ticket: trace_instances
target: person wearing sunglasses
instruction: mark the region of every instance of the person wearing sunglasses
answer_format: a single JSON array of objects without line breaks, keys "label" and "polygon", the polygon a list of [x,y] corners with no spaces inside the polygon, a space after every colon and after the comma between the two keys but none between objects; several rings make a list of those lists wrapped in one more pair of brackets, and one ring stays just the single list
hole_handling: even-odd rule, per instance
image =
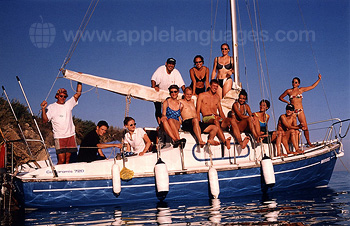
[{"label": "person wearing sunglasses", "polygon": [[181,109],[183,105],[181,103],[178,99],[179,89],[180,88],[176,85],[171,85],[168,90],[169,90],[170,98],[168,98],[163,102],[163,106],[161,122],[163,127],[165,131],[173,141],[173,147],[176,148],[181,144],[182,145],[187,141],[184,139],[180,139],[179,130],[182,122],[181,121]]},{"label": "person wearing sunglasses", "polygon": [[[309,146],[309,147],[313,147],[312,143],[310,141],[309,135],[309,131],[307,125],[305,114],[303,110],[302,100],[303,98],[302,92],[303,93],[313,89],[317,86],[321,79],[321,74],[318,74],[318,79],[315,83],[310,86],[306,87],[299,87],[300,85],[300,78],[296,77],[292,79],[292,86],[293,88],[285,90],[281,95],[280,94],[279,100],[288,104],[292,104],[295,108],[294,112],[296,115],[299,121],[303,126],[304,135]],[[287,96],[289,96],[289,101],[283,99]]]},{"label": "person wearing sunglasses", "polygon": [[[168,90],[169,87],[174,84],[181,88],[184,92],[185,86],[185,84],[183,79],[180,73],[176,68],[175,70],[176,60],[173,58],[168,58],[165,64],[161,66],[156,70],[152,76],[151,81],[151,87],[155,89],[155,91],[164,90]],[[158,124],[160,124],[160,120],[162,116],[162,107],[160,102],[154,102],[155,108],[155,113],[156,119]]]},{"label": "person wearing sunglasses", "polygon": [[193,90],[193,94],[197,96],[201,93],[206,91],[206,87],[209,87],[209,71],[208,67],[202,65],[204,64],[204,58],[200,55],[196,55],[193,60],[194,66],[189,70],[190,74],[190,79],[191,77],[192,82],[190,86]]},{"label": "person wearing sunglasses", "polygon": [[131,117],[125,117],[124,121],[124,125],[127,129],[128,130],[124,137],[124,144],[126,144],[126,149],[127,153],[130,153],[132,147],[133,152],[136,153],[141,156],[145,154],[145,153],[149,151],[152,143],[147,134],[142,128],[136,128],[136,124],[135,120]]},{"label": "person wearing sunglasses", "polygon": [[100,121],[99,121],[95,129],[89,132],[83,139],[81,143],[77,159],[78,162],[91,162],[93,161],[107,159],[101,149],[113,147],[121,148],[123,144],[105,144],[100,142],[100,137],[102,137],[107,131],[109,127],[108,123],[106,121],[102,120]]},{"label": "person wearing sunglasses", "polygon": [[231,76],[234,72],[234,70],[233,57],[229,56],[229,53],[230,49],[228,44],[226,43],[225,43],[221,45],[221,49],[222,55],[221,57],[216,57],[214,60],[212,75],[211,79],[217,79],[219,83],[218,93],[221,99],[232,89],[233,81],[231,77]]},{"label": "person wearing sunglasses", "polygon": [[77,153],[77,146],[75,132],[75,127],[73,123],[72,110],[78,103],[78,100],[81,95],[82,87],[82,83],[78,82],[75,94],[67,101],[68,94],[66,89],[62,88],[58,89],[55,96],[57,100],[55,103],[48,105],[46,101],[41,102],[42,118],[43,123],[46,123],[50,121],[52,125],[56,151],[58,162],[57,164],[68,164],[72,155],[76,157]]},{"label": "person wearing sunglasses", "polygon": [[[299,130],[303,128],[303,124],[297,125],[296,115],[294,113],[295,108],[292,104],[288,104],[286,107],[286,113],[281,115],[279,118],[277,127],[277,131],[276,146],[277,156],[288,156],[288,154],[294,154],[289,148],[289,142],[291,142],[295,150],[295,154],[304,153],[299,148],[298,144]],[[287,154],[282,153],[281,150],[281,143],[282,143],[286,150]]]}]

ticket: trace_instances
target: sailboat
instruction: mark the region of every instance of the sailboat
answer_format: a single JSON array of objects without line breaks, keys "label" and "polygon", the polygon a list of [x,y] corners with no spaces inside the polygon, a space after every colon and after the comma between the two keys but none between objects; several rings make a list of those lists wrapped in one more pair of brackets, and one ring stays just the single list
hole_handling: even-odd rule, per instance
[{"label": "sailboat", "polygon": [[[234,141],[230,150],[221,145],[200,147],[191,133],[180,131],[180,137],[187,140],[185,148],[159,147],[156,153],[147,153],[143,156],[135,156],[96,161],[89,163],[75,163],[52,166],[51,161],[40,161],[21,165],[13,176],[17,197],[23,206],[44,208],[49,207],[62,207],[108,205],[136,202],[155,202],[159,200],[202,199],[255,195],[261,195],[265,193],[299,189],[314,188],[327,185],[331,177],[337,159],[344,155],[341,134],[342,121],[338,119],[330,119],[332,123],[325,138],[321,142],[315,143],[315,147],[305,148],[303,154],[280,157],[274,157],[275,146],[270,143],[255,144],[252,140],[244,150]],[[63,74],[66,79],[77,81],[98,88],[104,89],[118,94],[149,101],[164,101],[168,96],[167,92],[156,93],[152,88],[133,83],[124,82],[70,70],[64,69]],[[235,70],[234,86],[229,95],[223,99],[223,106],[231,107],[241,86],[239,82],[238,48],[237,36],[234,32],[233,39]],[[237,31],[235,1],[231,0],[232,30]],[[121,178],[120,172],[126,168],[133,171],[133,175],[128,178]],[[202,134],[202,138],[206,140],[206,135]],[[231,136],[228,132],[225,137]]]}]

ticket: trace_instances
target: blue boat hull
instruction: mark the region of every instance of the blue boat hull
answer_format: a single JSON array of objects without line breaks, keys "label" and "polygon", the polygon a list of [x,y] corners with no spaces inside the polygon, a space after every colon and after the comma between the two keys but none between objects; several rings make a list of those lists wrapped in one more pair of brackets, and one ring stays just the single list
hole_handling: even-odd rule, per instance
[{"label": "blue boat hull", "polygon": [[[118,196],[113,193],[111,179],[92,180],[42,181],[37,182],[31,181],[23,181],[15,177],[16,194],[23,205],[27,207],[55,207],[108,205],[119,204],[134,202],[140,202],[157,201],[154,177],[150,177],[134,178],[129,181],[122,181],[122,186],[120,195]],[[220,190],[219,198],[262,194],[268,190],[268,192],[288,191],[328,185],[330,179],[337,159],[335,151],[330,151],[321,155],[309,158],[291,162],[284,162],[274,165],[274,169],[276,182],[273,188],[269,190],[264,182],[261,167],[256,167],[252,168],[218,171]],[[194,173],[174,175],[169,176],[170,188],[165,200],[204,199],[208,199],[210,196],[208,180],[208,175],[205,171],[201,173]]]}]

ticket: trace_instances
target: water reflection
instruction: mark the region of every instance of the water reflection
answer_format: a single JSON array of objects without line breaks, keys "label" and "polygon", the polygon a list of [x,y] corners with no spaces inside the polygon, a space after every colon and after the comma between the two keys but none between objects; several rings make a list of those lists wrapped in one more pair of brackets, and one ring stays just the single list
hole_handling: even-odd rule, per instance
[{"label": "water reflection", "polygon": [[220,207],[221,209],[220,200],[218,199],[211,199],[211,205],[209,217],[210,222],[214,223],[214,225],[216,224],[220,224],[222,216],[220,213]]},{"label": "water reflection", "polygon": [[127,225],[168,225],[172,224],[179,225],[187,225],[191,224],[210,225],[232,224],[239,225],[255,225],[259,224],[266,225],[309,225],[313,224],[322,225],[347,224],[350,219],[349,215],[350,203],[349,189],[338,192],[328,188],[321,188],[307,191],[303,191],[295,192],[287,191],[283,193],[275,194],[271,197],[262,196],[255,196],[239,198],[203,200],[172,201],[153,203],[136,203],[119,206],[112,206],[81,208],[51,209],[41,210],[26,210],[22,225]]},{"label": "water reflection", "polygon": [[121,225],[123,224],[122,217],[122,211],[121,211],[117,209],[114,211],[114,222],[112,222],[112,225]]},{"label": "water reflection", "polygon": [[170,224],[172,223],[171,213],[170,209],[167,204],[166,202],[159,202],[157,206],[157,222],[159,225]]}]

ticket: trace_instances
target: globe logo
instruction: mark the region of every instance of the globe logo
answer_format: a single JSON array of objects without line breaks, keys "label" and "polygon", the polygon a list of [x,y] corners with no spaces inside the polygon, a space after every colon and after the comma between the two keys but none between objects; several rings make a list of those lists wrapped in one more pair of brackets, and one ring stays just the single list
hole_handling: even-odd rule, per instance
[{"label": "globe logo", "polygon": [[29,29],[29,33],[30,39],[34,46],[38,48],[46,48],[50,47],[53,43],[56,35],[56,31],[54,26],[50,23],[44,23],[43,20],[42,16],[40,16],[42,22],[40,23],[33,23]]}]

